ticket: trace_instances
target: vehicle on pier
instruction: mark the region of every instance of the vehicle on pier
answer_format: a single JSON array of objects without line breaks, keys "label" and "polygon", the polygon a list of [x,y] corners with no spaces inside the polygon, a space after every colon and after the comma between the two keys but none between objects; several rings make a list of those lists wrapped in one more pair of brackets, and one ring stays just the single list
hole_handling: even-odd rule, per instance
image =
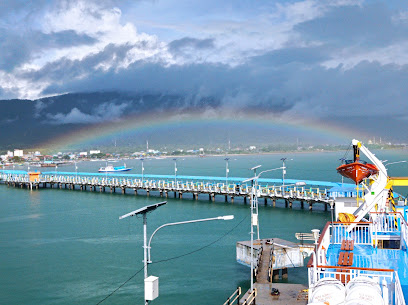
[{"label": "vehicle on pier", "polygon": [[100,167],[98,171],[99,172],[118,172],[129,171],[133,168],[127,168],[125,163],[124,166],[115,167],[112,165],[108,165],[105,167]]},{"label": "vehicle on pier", "polygon": [[[393,178],[388,176],[386,166],[359,141],[353,139],[354,155],[354,162],[340,166],[337,171],[341,174],[351,179],[362,186],[364,197],[342,205],[342,198],[336,198],[335,215],[327,224],[319,236],[319,230],[313,230],[315,235],[315,250],[308,264],[309,292],[308,300],[310,304],[379,305],[406,305],[405,300],[408,296],[408,228],[406,210],[405,206],[396,203],[392,190],[392,186],[408,186],[408,177],[402,178]],[[360,149],[372,163],[368,171],[362,170],[364,164],[359,159],[359,153]],[[334,221],[338,219],[347,219],[347,221]],[[341,217],[345,215],[351,217]]]}]

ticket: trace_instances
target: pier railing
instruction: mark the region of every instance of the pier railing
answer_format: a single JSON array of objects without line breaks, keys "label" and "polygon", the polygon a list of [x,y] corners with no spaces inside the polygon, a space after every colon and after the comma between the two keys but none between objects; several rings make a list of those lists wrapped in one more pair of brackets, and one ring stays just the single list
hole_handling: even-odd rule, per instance
[{"label": "pier railing", "polygon": [[243,305],[255,305],[256,298],[257,294],[257,290],[255,287],[253,290],[244,301],[242,304]]},{"label": "pier railing", "polygon": [[[151,191],[164,191],[187,192],[198,194],[217,194],[234,197],[237,196],[248,197],[252,192],[252,186],[244,184],[233,184],[215,183],[195,181],[179,181],[159,179],[145,179],[124,177],[92,176],[60,174],[40,174],[36,180],[30,181],[29,174],[7,174],[5,173],[0,175],[1,179],[5,182],[17,183],[46,184],[64,184],[86,186],[119,188],[143,189]],[[294,200],[303,200],[311,202],[322,202],[327,203],[330,199],[327,194],[327,190],[318,188],[308,187],[284,186],[267,186],[258,186],[255,191],[260,198],[270,198]]]},{"label": "pier railing", "polygon": [[227,300],[223,305],[234,305],[236,300],[236,304],[239,305],[240,301],[240,297],[242,292],[241,289],[241,287],[238,287],[233,293]]}]

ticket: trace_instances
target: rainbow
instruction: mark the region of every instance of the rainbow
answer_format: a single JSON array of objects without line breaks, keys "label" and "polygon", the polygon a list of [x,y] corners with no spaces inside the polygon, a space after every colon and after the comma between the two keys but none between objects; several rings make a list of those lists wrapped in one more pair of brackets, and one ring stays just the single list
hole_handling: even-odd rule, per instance
[{"label": "rainbow", "polygon": [[[300,134],[308,133],[323,139],[333,139],[338,142],[346,144],[353,138],[367,139],[370,136],[345,127],[325,122],[297,117],[279,116],[270,114],[250,113],[237,113],[221,114],[213,112],[205,113],[194,111],[185,111],[181,114],[176,111],[166,111],[168,112],[158,114],[156,113],[148,115],[145,114],[133,115],[115,121],[100,123],[74,130],[70,133],[63,135],[39,144],[40,149],[48,151],[61,151],[88,146],[96,146],[102,141],[118,137],[133,137],[147,132],[152,133],[181,127],[187,130],[217,124],[221,126],[238,125],[243,128],[251,126],[252,127],[259,128],[260,132],[268,128],[278,130],[288,131]],[[271,134],[271,142],[273,142],[273,137]]]}]

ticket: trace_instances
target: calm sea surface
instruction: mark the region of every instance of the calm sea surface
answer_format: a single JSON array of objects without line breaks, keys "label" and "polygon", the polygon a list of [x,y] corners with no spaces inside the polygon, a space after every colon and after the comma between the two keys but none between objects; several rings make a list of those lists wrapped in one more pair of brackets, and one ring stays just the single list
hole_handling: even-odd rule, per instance
[{"label": "calm sea surface", "polygon": [[[9,188],[0,184],[0,304],[96,304],[143,267],[143,229],[142,218],[131,217],[119,221],[119,216],[139,208],[163,200],[156,194],[151,197],[79,191],[42,189],[30,192],[25,189]],[[156,228],[164,223],[233,214],[236,218],[231,221],[215,221],[169,227],[158,231],[152,242],[152,263],[149,267],[149,274],[160,277],[160,296],[151,304],[222,304],[237,287],[249,288],[250,269],[235,262],[235,241],[250,240],[250,208],[238,199],[234,204],[224,202],[224,197],[220,197],[213,203],[204,195],[195,202],[185,195],[183,200],[169,197],[168,204],[147,215],[148,235]],[[261,163],[264,170],[281,166],[280,157],[288,157],[286,178],[334,181],[341,181],[341,177],[335,171],[344,152],[325,153],[243,156],[230,156],[229,176],[250,177],[252,172],[247,169]],[[259,214],[261,238],[278,237],[296,242],[295,232],[308,232],[315,228],[322,229],[330,214],[316,204],[313,212],[301,209],[296,202],[292,210],[286,209],[283,202],[278,202],[277,207],[265,206],[261,201]],[[178,175],[198,175],[225,176],[225,157],[192,158],[177,158]],[[143,304],[143,270],[137,275],[102,304]],[[145,174],[174,174],[174,163],[171,159],[155,160],[144,160]],[[407,151],[380,151],[376,154],[389,162],[408,159]],[[306,268],[289,269],[289,283],[307,283]],[[78,164],[79,171],[94,172],[105,162],[82,162]],[[408,168],[405,163],[389,167],[390,175],[408,176]],[[126,160],[127,166],[133,167],[132,173],[139,174],[141,170],[141,160]],[[262,177],[281,178],[281,171],[267,173]],[[57,170],[74,171],[74,166],[64,166]],[[212,245],[189,255],[181,256],[210,244]]]}]

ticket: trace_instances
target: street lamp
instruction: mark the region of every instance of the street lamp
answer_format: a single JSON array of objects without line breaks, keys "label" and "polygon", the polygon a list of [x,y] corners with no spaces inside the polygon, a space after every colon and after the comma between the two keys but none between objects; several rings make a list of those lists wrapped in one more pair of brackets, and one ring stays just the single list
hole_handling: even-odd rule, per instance
[{"label": "street lamp", "polygon": [[74,162],[76,175],[76,179],[77,177],[77,169],[78,171],[77,163],[75,160]]},{"label": "street lamp", "polygon": [[144,158],[142,158],[140,159],[142,164],[141,168],[142,172],[142,183],[143,185],[144,177]]},{"label": "street lamp", "polygon": [[[147,255],[147,221],[146,214],[149,212],[154,210],[160,206],[161,206],[167,203],[167,201],[162,202],[158,203],[152,205],[146,206],[134,211],[124,215],[120,216],[119,219],[123,219],[130,216],[135,216],[141,214],[143,214],[143,219],[144,239],[144,247],[143,245],[144,251],[144,261],[143,259],[144,267],[144,278],[146,281],[147,275],[147,262],[148,264]],[[148,303],[148,299],[147,301],[145,297],[145,304],[147,305]]]},{"label": "street lamp", "polygon": [[[156,296],[154,296],[148,300],[146,297],[146,278],[148,278],[148,264],[152,262],[151,259],[150,245],[153,237],[161,228],[169,226],[200,222],[216,220],[230,220],[234,219],[234,215],[229,215],[210,218],[185,221],[164,224],[158,227],[152,234],[147,245],[146,246],[147,236],[147,229],[146,214],[151,211],[162,205],[166,204],[167,202],[163,202],[148,206],[119,217],[120,220],[129,216],[134,216],[139,214],[143,214],[144,224],[144,267],[145,289],[145,304],[147,305],[149,300],[152,300],[156,298],[158,294],[158,291],[156,291]],[[158,280],[155,276],[154,278]]]},{"label": "street lamp", "polygon": [[229,159],[231,158],[227,158],[223,159],[226,161],[226,186],[228,189],[228,181],[229,167],[228,168],[229,164]]},{"label": "street lamp", "polygon": [[[253,291],[253,271],[254,267],[253,264],[253,238],[254,232],[253,227],[257,225],[258,238],[259,240],[259,233],[258,210],[258,200],[257,202],[258,193],[257,189],[258,185],[258,179],[263,173],[276,170],[282,169],[281,167],[279,168],[271,169],[263,171],[251,178],[247,179],[241,182],[243,183],[251,181],[252,186],[251,195],[251,232],[250,230],[251,238],[251,245],[250,243],[251,249],[251,291]],[[251,169],[252,171],[253,169],[255,174],[256,173],[256,169],[260,167],[260,165],[259,165],[252,168]],[[256,212],[255,214],[254,212],[254,208]]]}]

